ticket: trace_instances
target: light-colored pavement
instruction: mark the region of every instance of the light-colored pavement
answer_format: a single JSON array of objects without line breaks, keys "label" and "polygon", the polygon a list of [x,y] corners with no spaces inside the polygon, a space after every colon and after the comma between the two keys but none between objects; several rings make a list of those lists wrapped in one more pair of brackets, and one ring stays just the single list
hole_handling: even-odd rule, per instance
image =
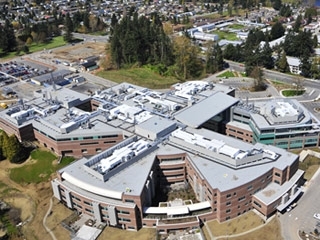
[{"label": "light-colored pavement", "polygon": [[310,181],[305,184],[304,188],[304,192],[301,198],[298,202],[298,205],[294,209],[279,216],[280,221],[281,225],[282,235],[285,240],[300,240],[298,233],[299,230],[303,231],[307,233],[313,232],[316,227],[318,221],[312,217],[315,212],[320,212],[320,200],[319,202],[320,196],[319,186],[320,178],[320,167]]}]

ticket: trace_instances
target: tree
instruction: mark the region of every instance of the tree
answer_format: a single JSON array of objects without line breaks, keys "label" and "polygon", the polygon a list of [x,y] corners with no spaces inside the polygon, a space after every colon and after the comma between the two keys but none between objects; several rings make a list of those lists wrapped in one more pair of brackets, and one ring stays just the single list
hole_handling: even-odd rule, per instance
[{"label": "tree", "polygon": [[257,91],[264,91],[266,88],[266,86],[263,80],[263,73],[260,67],[254,67],[250,75],[254,80],[254,90]]},{"label": "tree", "polygon": [[5,24],[3,25],[0,24],[0,47],[4,53],[6,53],[11,52],[16,50],[17,44],[16,38],[14,33],[14,29],[12,25],[6,17]]},{"label": "tree", "polygon": [[270,32],[271,38],[271,40],[274,40],[279,38],[283,36],[284,36],[285,30],[285,29],[282,24],[281,22],[277,21],[272,27]]},{"label": "tree", "polygon": [[209,43],[206,60],[206,72],[209,73],[214,73],[223,70],[223,65],[224,63],[222,51],[219,45],[218,44],[210,43]]},{"label": "tree", "polygon": [[310,77],[311,69],[310,55],[307,51],[301,56],[300,61],[301,62],[300,65],[301,72],[300,74],[305,77],[307,78]]},{"label": "tree", "polygon": [[272,49],[270,48],[269,41],[266,41],[264,45],[260,56],[261,56],[262,59],[261,60],[263,66],[268,69],[272,69],[274,66],[274,61],[272,55]]},{"label": "tree", "polygon": [[26,150],[23,146],[19,141],[15,135],[13,134],[8,138],[6,143],[4,147],[5,147],[6,155],[7,159],[12,163],[19,163],[24,161],[25,159],[26,161],[27,155],[28,155]]},{"label": "tree", "polygon": [[317,57],[313,58],[310,71],[311,71],[311,77],[315,79],[319,79],[320,77],[320,67],[319,69],[320,63],[320,57]]},{"label": "tree", "polygon": [[312,40],[313,42],[313,48],[317,48],[318,44],[318,39],[317,35],[314,35]]},{"label": "tree", "polygon": [[280,57],[277,62],[277,68],[278,68],[280,72],[285,73],[286,73],[290,72],[289,63],[288,65],[286,54],[284,50],[283,52],[280,56]]},{"label": "tree", "polygon": [[2,131],[0,137],[1,153],[1,160],[5,159],[7,158],[7,154],[8,138],[9,138],[6,132],[4,131]]},{"label": "tree", "polygon": [[300,15],[299,14],[294,24],[293,29],[294,32],[298,33],[300,29],[302,21],[302,16]]},{"label": "tree", "polygon": [[192,76],[200,75],[202,72],[202,65],[200,60],[198,57],[198,51],[199,51],[197,47],[191,44],[190,39],[185,36],[179,36],[174,39],[174,47],[173,47],[176,60],[176,75],[179,79],[183,79],[184,80],[188,79]]},{"label": "tree", "polygon": [[273,8],[276,10],[280,10],[280,9],[282,5],[282,4],[281,0],[274,0],[273,3]]},{"label": "tree", "polygon": [[73,23],[69,13],[68,12],[65,18],[65,31],[64,40],[67,42],[71,42],[73,38],[72,34],[73,30]]}]

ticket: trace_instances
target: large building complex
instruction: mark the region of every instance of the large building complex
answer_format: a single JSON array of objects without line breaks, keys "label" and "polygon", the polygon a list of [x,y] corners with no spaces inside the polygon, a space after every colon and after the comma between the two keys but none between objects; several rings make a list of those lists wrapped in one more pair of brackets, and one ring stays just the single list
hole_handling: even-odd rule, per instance
[{"label": "large building complex", "polygon": [[[4,110],[0,115],[0,125],[7,132],[14,133],[22,140],[36,140],[59,155],[75,155],[83,158],[58,171],[57,178],[52,181],[53,195],[68,207],[80,213],[89,215],[99,222],[129,230],[137,230],[145,226],[154,227],[161,233],[174,229],[187,229],[199,226],[202,221],[216,219],[222,222],[236,217],[254,208],[267,218],[277,211],[282,211],[295,200],[302,190],[299,188],[304,172],[298,169],[298,156],[275,146],[258,143],[251,143],[223,135],[227,125],[235,116],[235,109],[243,104],[234,98],[234,89],[201,81],[194,81],[175,85],[168,92],[159,92],[133,85],[124,83],[102,91],[97,91],[92,97],[54,86],[36,92],[33,100],[20,102],[17,106]],[[195,199],[176,199],[172,201],[161,201],[161,196],[167,194],[164,190],[171,186],[182,187],[191,187],[195,194]]]}]

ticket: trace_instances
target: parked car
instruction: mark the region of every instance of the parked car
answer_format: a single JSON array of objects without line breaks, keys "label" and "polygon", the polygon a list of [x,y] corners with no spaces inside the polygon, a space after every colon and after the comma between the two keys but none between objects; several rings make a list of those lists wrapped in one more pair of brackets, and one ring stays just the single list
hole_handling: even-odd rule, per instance
[{"label": "parked car", "polygon": [[320,220],[320,213],[315,213],[314,215],[314,219],[315,218],[319,220]]}]

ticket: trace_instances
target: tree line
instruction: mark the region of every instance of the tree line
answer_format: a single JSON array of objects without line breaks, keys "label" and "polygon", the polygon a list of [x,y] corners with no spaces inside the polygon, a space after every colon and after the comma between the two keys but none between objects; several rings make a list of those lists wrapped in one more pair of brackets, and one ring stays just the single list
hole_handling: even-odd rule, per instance
[{"label": "tree line", "polygon": [[143,66],[150,65],[155,66],[159,74],[164,75],[170,75],[182,80],[199,77],[204,73],[214,73],[223,69],[223,58],[221,48],[216,43],[212,43],[207,44],[205,53],[201,52],[199,48],[186,33],[177,37],[171,34],[167,34],[159,17],[156,13],[153,13],[150,18],[143,16],[138,17],[137,11],[128,14],[119,21],[114,14],[111,21],[110,49],[111,65],[107,67],[118,69],[130,66]]}]

